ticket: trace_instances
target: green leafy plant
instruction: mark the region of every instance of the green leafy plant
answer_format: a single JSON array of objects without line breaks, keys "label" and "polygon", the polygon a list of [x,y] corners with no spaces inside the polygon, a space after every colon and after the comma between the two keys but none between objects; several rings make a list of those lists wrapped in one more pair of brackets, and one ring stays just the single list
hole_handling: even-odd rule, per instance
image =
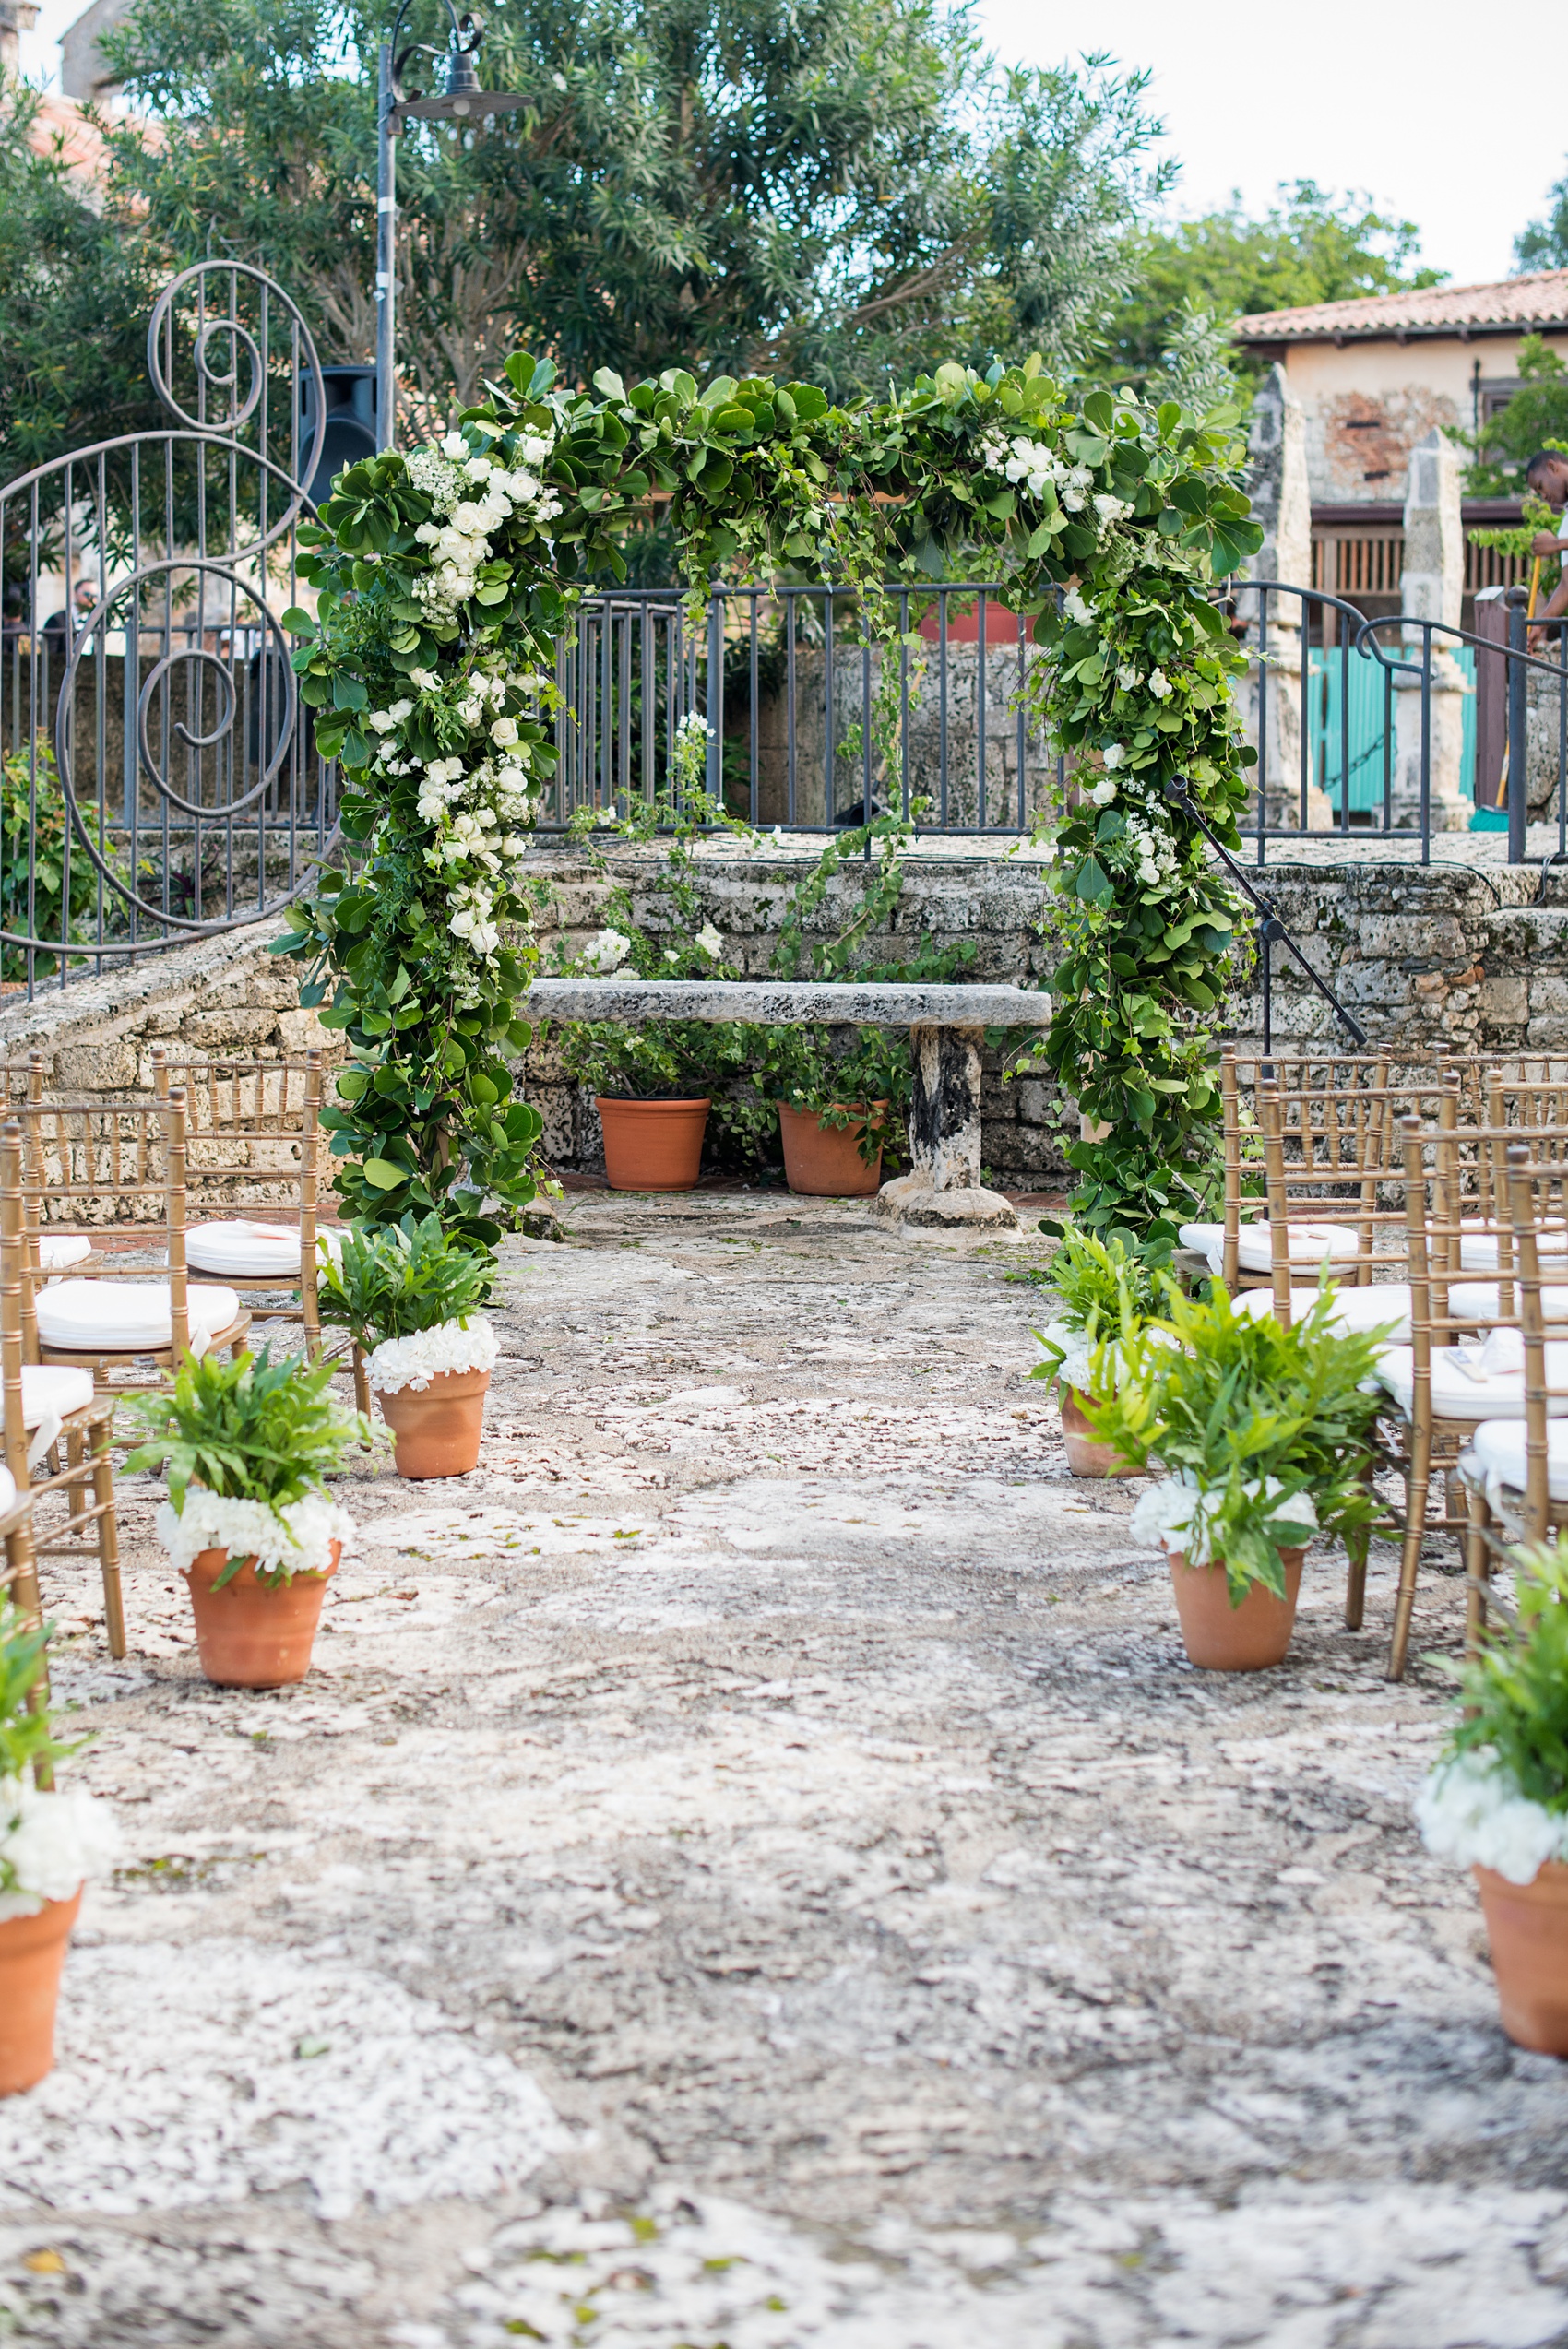
[{"label": "green leafy plant", "polygon": [[171,1389],[126,1403],[126,1411],[144,1431],[144,1439],[127,1459],[127,1470],[163,1469],[175,1513],[182,1513],[188,1488],[195,1483],[223,1498],[258,1501],[278,1512],[314,1494],[326,1494],[325,1476],[341,1464],[350,1445],[370,1441],[367,1423],[358,1415],[344,1413],[330,1396],[331,1363],[308,1364],[292,1356],[273,1358],[267,1346],[232,1362],[216,1354],[187,1356]]},{"label": "green leafy plant", "polygon": [[[1035,1332],[1046,1358],[1031,1370],[1030,1378],[1053,1382],[1063,1381],[1078,1392],[1101,1343],[1118,1346],[1164,1308],[1171,1283],[1164,1270],[1171,1251],[1157,1241],[1145,1250],[1121,1233],[1103,1239],[1088,1229],[1071,1226],[1050,1265],[1032,1275],[1053,1289],[1061,1310],[1047,1330]],[[1102,1372],[1109,1369],[1109,1358],[1102,1358]]]},{"label": "green leafy plant", "polygon": [[[1195,1496],[1208,1555],[1225,1561],[1233,1605],[1255,1581],[1284,1596],[1282,1548],[1302,1545],[1315,1531],[1360,1543],[1382,1510],[1367,1477],[1380,1396],[1372,1382],[1373,1365],[1393,1327],[1344,1335],[1334,1327],[1331,1295],[1323,1289],[1309,1313],[1286,1329],[1273,1315],[1240,1312],[1218,1283],[1202,1302],[1170,1288],[1165,1313],[1117,1341],[1117,1363],[1091,1383],[1095,1400],[1085,1407],[1098,1438],[1140,1466],[1154,1458],[1169,1472],[1171,1503],[1185,1509]],[[1139,1505],[1150,1525],[1160,1522],[1160,1500],[1150,1494]]]},{"label": "green leafy plant", "polygon": [[455,1321],[466,1324],[469,1315],[488,1300],[494,1275],[493,1259],[443,1226],[439,1216],[432,1214],[421,1219],[408,1215],[398,1226],[358,1226],[346,1232],[339,1261],[323,1261],[317,1292],[322,1323],[349,1329],[358,1345],[368,1351],[387,1339],[415,1335]]},{"label": "green leafy plant", "polygon": [[1515,1612],[1512,1621],[1490,1621],[1477,1654],[1455,1668],[1462,1710],[1451,1727],[1445,1751],[1449,1757],[1490,1751],[1522,1796],[1555,1815],[1568,1815],[1568,1536],[1560,1534],[1553,1542],[1524,1546],[1515,1550]]},{"label": "green leafy plant", "polygon": [[[48,736],[41,730],[35,738],[33,773],[26,747],[7,751],[0,760],[0,927],[16,934],[57,941],[97,907],[98,872],[80,838],[75,836]],[[9,944],[0,951],[0,975],[12,981],[29,976],[29,951]],[[31,956],[33,976],[44,976],[57,968],[58,956],[39,949]],[[102,841],[96,817],[89,810],[85,819],[95,846]],[[69,853],[68,922],[65,904]]]},{"label": "green leafy plant", "polygon": [[[8,1601],[0,1601],[0,1780],[18,1779],[30,1770],[42,1786],[50,1783],[53,1764],[78,1750],[79,1743],[66,1744],[55,1739],[47,1710],[34,1700],[44,1669],[46,1643],[53,1625],[39,1626]],[[0,1891],[10,1889],[0,1878]]]}]

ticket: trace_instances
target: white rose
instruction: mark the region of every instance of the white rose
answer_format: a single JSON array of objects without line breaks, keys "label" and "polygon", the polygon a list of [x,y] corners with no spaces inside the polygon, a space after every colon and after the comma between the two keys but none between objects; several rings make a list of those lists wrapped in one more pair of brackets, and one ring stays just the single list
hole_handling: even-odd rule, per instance
[{"label": "white rose", "polygon": [[1123,764],[1128,754],[1124,746],[1113,743],[1105,747],[1102,753],[1104,765],[1109,770],[1114,770]]},{"label": "white rose", "polygon": [[1113,778],[1106,777],[1094,784],[1088,795],[1095,805],[1105,806],[1114,801],[1117,795],[1117,786]]},{"label": "white rose", "polygon": [[468,453],[467,444],[462,433],[453,430],[444,437],[441,445],[444,455],[454,462],[466,458]]},{"label": "white rose", "polygon": [[509,716],[504,716],[493,720],[489,729],[490,739],[500,747],[508,747],[517,742],[518,735],[516,720]]}]

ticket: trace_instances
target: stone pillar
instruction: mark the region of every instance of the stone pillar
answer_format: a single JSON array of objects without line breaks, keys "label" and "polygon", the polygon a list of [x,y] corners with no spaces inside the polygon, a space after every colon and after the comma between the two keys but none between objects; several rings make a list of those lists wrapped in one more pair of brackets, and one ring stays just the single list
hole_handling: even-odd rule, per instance
[{"label": "stone pillar", "polygon": [[[1249,434],[1249,489],[1254,519],[1265,528],[1264,543],[1249,567],[1248,576],[1310,587],[1312,575],[1311,509],[1304,410],[1289,392],[1284,369],[1276,362],[1254,399]],[[1293,597],[1270,595],[1267,611],[1267,646],[1261,646],[1261,598],[1253,592],[1239,599],[1241,616],[1250,622],[1245,646],[1254,664],[1240,697],[1250,738],[1259,751],[1269,823],[1300,825],[1302,711],[1303,604]],[[1331,803],[1311,777],[1308,784],[1306,823],[1311,829],[1329,829],[1333,820]],[[1266,691],[1260,691],[1257,659],[1266,648]]]},{"label": "stone pillar", "polygon": [[871,1204],[873,1216],[907,1228],[983,1231],[1017,1230],[1019,1222],[1010,1201],[980,1181],[981,1108],[981,1049],[984,1028],[927,1026],[909,1030],[913,1084],[909,1123],[910,1171],[884,1184]]},{"label": "stone pillar", "polygon": [[[1460,623],[1465,567],[1459,454],[1440,428],[1434,428],[1410,450],[1400,600],[1406,621],[1431,620],[1456,629]],[[1443,639],[1433,635],[1429,696],[1429,807],[1431,831],[1462,831],[1467,828],[1473,806],[1461,789],[1464,699],[1470,689]],[[1397,829],[1420,826],[1423,693],[1420,673],[1395,677],[1396,748],[1393,784],[1393,821]],[[1423,631],[1406,625],[1401,657],[1420,670],[1422,658]]]}]

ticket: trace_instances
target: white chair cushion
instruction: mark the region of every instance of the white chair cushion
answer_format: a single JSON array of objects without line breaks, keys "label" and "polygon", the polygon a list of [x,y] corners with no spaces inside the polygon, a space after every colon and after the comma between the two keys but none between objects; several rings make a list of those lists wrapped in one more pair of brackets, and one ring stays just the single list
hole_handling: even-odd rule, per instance
[{"label": "white chair cushion", "polygon": [[66,1365],[24,1365],[20,1368],[23,1430],[32,1436],[26,1455],[30,1469],[50,1450],[59,1437],[65,1418],[92,1403],[95,1390],[91,1372]]},{"label": "white chair cushion", "polygon": [[[1491,1418],[1523,1419],[1525,1410],[1522,1333],[1506,1327],[1491,1331],[1484,1342],[1438,1349],[1431,1354],[1431,1394],[1434,1417],[1463,1421]],[[1406,1416],[1412,1410],[1413,1355],[1409,1347],[1392,1347],[1380,1356],[1375,1374]],[[1568,1387],[1568,1342],[1549,1342],[1545,1348],[1548,1389]],[[1549,1394],[1546,1406],[1550,1417],[1568,1417],[1568,1393]]]},{"label": "white chair cushion", "polygon": [[[1492,1272],[1500,1268],[1499,1240],[1496,1231],[1483,1224],[1479,1218],[1465,1218],[1462,1223],[1460,1240],[1460,1263],[1464,1270]],[[1559,1229],[1541,1232],[1537,1235],[1538,1256],[1559,1256],[1568,1253],[1568,1232]],[[1518,1260],[1516,1244],[1510,1239],[1510,1260],[1516,1266]]]},{"label": "white chair cushion", "polygon": [[281,1281],[298,1281],[301,1263],[301,1240],[299,1228],[237,1219],[192,1226],[186,1232],[186,1258],[189,1268],[214,1274],[262,1278],[276,1275]]},{"label": "white chair cushion", "polygon": [[[1333,1223],[1302,1221],[1288,1223],[1288,1255],[1292,1268],[1315,1268],[1321,1263],[1356,1258],[1360,1245],[1355,1229]],[[1239,1263],[1241,1270],[1265,1274],[1272,1268],[1271,1227],[1266,1222],[1242,1225],[1239,1240]]]},{"label": "white chair cushion", "polygon": [[[79,1351],[136,1353],[167,1347],[172,1342],[171,1287],[164,1281],[113,1282],[80,1278],[53,1284],[42,1290],[36,1299],[39,1338],[47,1346]],[[241,1308],[237,1293],[230,1287],[192,1282],[186,1288],[192,1350],[202,1354],[212,1336],[237,1318]]]},{"label": "white chair cushion", "polygon": [[[1410,1294],[1408,1283],[1391,1283],[1366,1287],[1336,1286],[1328,1290],[1332,1308],[1331,1325],[1344,1334],[1356,1334],[1393,1323],[1388,1335],[1390,1345],[1408,1343]],[[1273,1289],[1265,1287],[1244,1290],[1232,1301],[1236,1311],[1261,1316],[1273,1311]],[[1317,1288],[1291,1288],[1290,1306],[1292,1323],[1303,1320],[1318,1300]]]},{"label": "white chair cushion", "polygon": [[1182,1247],[1206,1255],[1212,1271],[1217,1276],[1222,1272],[1224,1227],[1220,1223],[1188,1223],[1179,1227],[1179,1240]]},{"label": "white chair cushion", "polygon": [[93,1243],[90,1238],[83,1235],[44,1233],[39,1236],[40,1268],[49,1272],[60,1272],[82,1261],[92,1252]]},{"label": "white chair cushion", "polygon": [[[1458,1464],[1459,1473],[1469,1482],[1482,1486],[1496,1507],[1500,1489],[1523,1494],[1526,1478],[1526,1430],[1522,1419],[1487,1420],[1475,1429]],[[1548,1490],[1552,1500],[1568,1501],[1568,1419],[1550,1424],[1547,1432]]]}]

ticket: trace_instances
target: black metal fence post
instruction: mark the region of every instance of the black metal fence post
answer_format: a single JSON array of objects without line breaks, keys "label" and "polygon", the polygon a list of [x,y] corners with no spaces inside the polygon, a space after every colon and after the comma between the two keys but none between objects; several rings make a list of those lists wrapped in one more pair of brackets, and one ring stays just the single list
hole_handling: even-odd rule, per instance
[{"label": "black metal fence post", "polygon": [[1521,657],[1526,652],[1526,592],[1521,585],[1509,587],[1504,599],[1508,608],[1508,766],[1507,775],[1508,863],[1522,864],[1526,860],[1527,804],[1527,672]]}]

